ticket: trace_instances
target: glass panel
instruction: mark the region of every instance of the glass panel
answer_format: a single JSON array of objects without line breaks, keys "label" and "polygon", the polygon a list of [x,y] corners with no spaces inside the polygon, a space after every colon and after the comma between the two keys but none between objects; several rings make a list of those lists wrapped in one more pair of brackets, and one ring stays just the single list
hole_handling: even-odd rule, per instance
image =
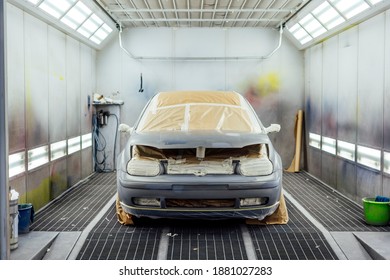
[{"label": "glass panel", "polygon": [[309,133],[309,145],[316,148],[320,149],[321,147],[321,136],[317,134],[311,133]]},{"label": "glass panel", "polygon": [[341,16],[328,2],[324,2],[324,3],[315,9],[312,13],[328,30],[344,22],[345,20]]},{"label": "glass panel", "polygon": [[334,155],[336,154],[336,140],[328,137],[322,137],[322,150]]},{"label": "glass panel", "polygon": [[381,151],[379,150],[366,147],[362,146],[357,146],[357,162],[363,165],[373,168],[377,170],[380,170],[381,166]]},{"label": "glass panel", "polygon": [[28,170],[31,170],[42,165],[43,165],[50,161],[49,160],[48,145],[37,148],[33,149],[32,149],[28,151]]},{"label": "glass panel", "polygon": [[68,139],[68,155],[69,155],[76,152],[80,150],[80,136],[75,137],[70,139]]},{"label": "glass panel", "polygon": [[347,18],[349,19],[358,14],[371,7],[363,0],[347,0],[349,1],[341,0],[330,0],[330,2],[334,4],[337,9]]},{"label": "glass panel", "polygon": [[25,172],[25,151],[14,154],[10,155],[9,156],[9,178],[10,178],[21,173]]},{"label": "glass panel", "polygon": [[66,146],[67,148],[66,140],[62,140],[64,141],[61,141],[51,144],[50,148],[51,152],[51,159],[52,161],[62,157],[66,155]]},{"label": "glass panel", "polygon": [[355,144],[353,144],[346,142],[338,140],[337,143],[337,155],[343,158],[353,161],[355,161]]}]

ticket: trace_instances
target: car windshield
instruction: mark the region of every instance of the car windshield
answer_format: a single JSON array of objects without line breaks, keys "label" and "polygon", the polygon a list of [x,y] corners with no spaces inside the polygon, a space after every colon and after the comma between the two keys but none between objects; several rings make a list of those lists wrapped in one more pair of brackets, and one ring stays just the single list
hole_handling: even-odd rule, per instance
[{"label": "car windshield", "polygon": [[233,92],[219,92],[187,91],[177,92],[163,92],[156,95],[151,101],[142,116],[136,130],[140,132],[175,131],[191,132],[198,131],[242,132],[253,133],[263,132],[261,124],[250,105],[240,94]]}]

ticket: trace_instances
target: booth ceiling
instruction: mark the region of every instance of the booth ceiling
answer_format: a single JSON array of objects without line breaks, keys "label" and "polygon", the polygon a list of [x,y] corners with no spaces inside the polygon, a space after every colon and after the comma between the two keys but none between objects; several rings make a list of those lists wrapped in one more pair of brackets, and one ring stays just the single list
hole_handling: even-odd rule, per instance
[{"label": "booth ceiling", "polygon": [[311,0],[98,0],[97,3],[117,22],[121,24],[123,28],[130,27],[218,27],[224,28],[235,27],[257,27],[276,28],[283,23]]}]

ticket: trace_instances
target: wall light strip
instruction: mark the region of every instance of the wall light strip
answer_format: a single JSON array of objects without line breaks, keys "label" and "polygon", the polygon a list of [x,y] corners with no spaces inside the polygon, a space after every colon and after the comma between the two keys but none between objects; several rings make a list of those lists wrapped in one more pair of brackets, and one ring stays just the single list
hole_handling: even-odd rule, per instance
[{"label": "wall light strip", "polygon": [[390,153],[388,152],[384,152],[384,167],[383,171],[388,174],[390,174]]},{"label": "wall light strip", "polygon": [[78,136],[70,139],[68,139],[68,155],[72,154],[80,150],[81,146],[80,139],[82,137]]},{"label": "wall light strip", "polygon": [[84,149],[92,146],[92,133],[90,133],[82,135],[82,149]]},{"label": "wall light strip", "polygon": [[346,142],[339,140],[337,140],[337,155],[343,158],[353,161],[355,161],[355,155],[356,145],[351,143]]},{"label": "wall light strip", "polygon": [[322,150],[331,154],[336,155],[336,140],[331,138],[322,136],[322,144],[321,146]]},{"label": "wall light strip", "polygon": [[313,133],[309,133],[309,145],[315,148],[321,149],[321,136],[317,134]]},{"label": "wall light strip", "polygon": [[67,141],[65,140],[54,143],[53,142],[50,146],[50,152],[51,156],[50,157],[51,161],[58,159],[62,157],[66,156],[67,152],[66,150],[67,146]]},{"label": "wall light strip", "polygon": [[28,150],[28,170],[31,170],[38,167],[43,165],[49,162],[49,156],[48,145],[44,145],[46,146],[39,147],[34,149]]},{"label": "wall light strip", "polygon": [[25,151],[17,153],[10,155],[9,156],[9,178],[25,172]]},{"label": "wall light strip", "polygon": [[381,169],[381,151],[379,150],[358,145],[357,148],[357,162],[361,164],[374,169],[379,170]]}]

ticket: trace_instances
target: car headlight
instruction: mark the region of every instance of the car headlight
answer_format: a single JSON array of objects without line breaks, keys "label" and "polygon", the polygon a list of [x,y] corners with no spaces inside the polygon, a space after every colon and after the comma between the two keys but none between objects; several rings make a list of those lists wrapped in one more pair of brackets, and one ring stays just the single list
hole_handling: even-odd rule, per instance
[{"label": "car headlight", "polygon": [[159,161],[155,160],[140,159],[136,158],[132,158],[128,163],[127,166],[127,170],[128,174],[136,176],[156,176],[160,175],[163,171],[163,168]]},{"label": "car headlight", "polygon": [[271,174],[273,170],[273,165],[271,161],[267,158],[265,157],[261,157],[263,158],[246,158],[240,161],[239,165],[238,166],[238,171],[241,175],[246,176],[262,176]]}]

